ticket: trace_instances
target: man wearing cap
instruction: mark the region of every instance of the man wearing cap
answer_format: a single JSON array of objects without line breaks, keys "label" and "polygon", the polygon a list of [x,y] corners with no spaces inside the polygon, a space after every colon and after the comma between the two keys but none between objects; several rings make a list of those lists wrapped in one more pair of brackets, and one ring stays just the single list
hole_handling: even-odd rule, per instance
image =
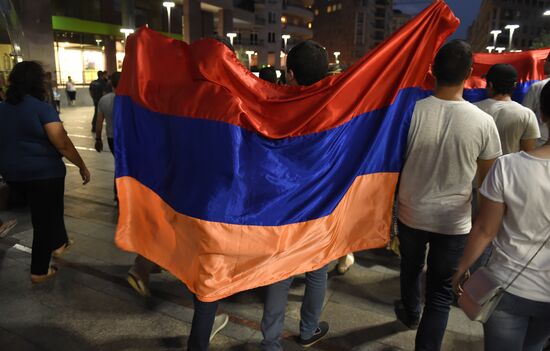
[{"label": "man wearing cap", "polygon": [[511,96],[516,86],[518,77],[516,69],[512,65],[506,64],[496,64],[491,67],[485,76],[487,83],[487,93],[489,98],[474,104],[479,108],[493,117],[499,133],[503,154],[507,154],[522,151],[529,151],[536,148],[537,141],[540,137],[540,133],[537,119],[533,111],[512,100]]},{"label": "man wearing cap", "polygon": [[540,108],[540,98],[541,92],[546,83],[550,82],[550,51],[545,61],[544,71],[546,75],[546,79],[533,84],[527,93],[523,101],[523,106],[524,106],[532,110],[536,115],[538,121],[541,134],[541,138],[538,140],[537,147],[545,144],[548,139],[549,135],[548,127],[542,120]]}]

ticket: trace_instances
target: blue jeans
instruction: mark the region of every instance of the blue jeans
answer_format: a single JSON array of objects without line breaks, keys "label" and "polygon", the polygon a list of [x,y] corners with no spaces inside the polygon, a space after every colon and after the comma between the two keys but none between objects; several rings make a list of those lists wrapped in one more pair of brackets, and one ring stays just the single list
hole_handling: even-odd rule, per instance
[{"label": "blue jeans", "polygon": [[529,300],[505,292],[504,295],[490,318],[484,325],[485,351],[541,351],[544,346],[546,341],[550,338],[550,303],[540,302]]},{"label": "blue jeans", "polygon": [[450,307],[454,299],[454,294],[452,288],[452,276],[456,272],[459,260],[463,253],[467,235],[449,235],[433,233],[408,227],[402,223],[398,222],[401,257],[401,271],[400,278],[402,303],[409,317],[414,318],[420,317],[421,304],[420,293],[420,279],[426,258],[427,245],[429,245],[427,256],[427,267],[425,304],[416,337],[415,346],[416,351],[440,350],[442,341],[447,324]]},{"label": "blue jeans", "polygon": [[[264,311],[261,323],[261,330],[264,338],[261,343],[262,350],[267,351],[278,351],[283,350],[279,340],[284,327],[284,323],[285,313],[289,290],[294,277],[292,277],[271,285],[267,287],[266,298],[264,306]],[[306,273],[306,288],[301,308],[300,335],[303,339],[307,339],[311,338],[317,329],[326,291],[328,265],[317,270]]]},{"label": "blue jeans", "polygon": [[210,336],[213,326],[219,302],[218,301],[212,302],[203,302],[199,300],[194,295],[194,312],[191,330],[187,346],[189,351],[204,351],[208,350]]}]

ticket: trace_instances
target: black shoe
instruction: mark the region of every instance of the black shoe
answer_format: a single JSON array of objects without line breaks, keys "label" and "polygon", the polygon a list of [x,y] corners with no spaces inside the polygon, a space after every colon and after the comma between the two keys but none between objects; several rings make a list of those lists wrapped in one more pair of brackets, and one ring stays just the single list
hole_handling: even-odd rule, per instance
[{"label": "black shoe", "polygon": [[412,330],[414,330],[418,329],[419,323],[419,317],[410,317],[407,313],[401,301],[397,299],[394,303],[394,311],[397,319],[402,323],[408,328]]},{"label": "black shoe", "polygon": [[329,328],[329,324],[325,321],[320,321],[318,327],[314,334],[311,338],[307,339],[303,339],[300,337],[297,338],[297,343],[303,347],[309,347],[313,345],[323,338],[328,332]]}]

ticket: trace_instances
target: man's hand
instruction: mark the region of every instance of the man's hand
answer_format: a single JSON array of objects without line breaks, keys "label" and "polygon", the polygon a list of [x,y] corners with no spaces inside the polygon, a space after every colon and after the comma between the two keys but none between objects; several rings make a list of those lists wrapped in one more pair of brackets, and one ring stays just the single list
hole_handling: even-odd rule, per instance
[{"label": "man's hand", "polygon": [[102,139],[96,139],[95,144],[95,148],[97,152],[102,152],[103,150],[103,146]]},{"label": "man's hand", "polygon": [[79,172],[80,172],[81,177],[83,181],[83,185],[85,185],[89,182],[91,177],[90,174],[89,170],[84,166],[85,167],[80,168]]}]

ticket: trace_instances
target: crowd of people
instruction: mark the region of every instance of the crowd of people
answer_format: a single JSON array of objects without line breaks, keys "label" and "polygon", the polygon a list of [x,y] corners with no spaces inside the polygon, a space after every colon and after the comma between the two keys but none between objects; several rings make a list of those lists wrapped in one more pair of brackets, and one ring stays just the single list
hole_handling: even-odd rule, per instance
[{"label": "crowd of people", "polygon": [[[464,83],[472,73],[473,56],[471,46],[464,41],[454,40],[441,47],[431,67],[437,82],[433,95],[417,102],[413,110],[404,164],[400,178],[397,199],[398,237],[401,257],[400,298],[394,302],[395,317],[408,328],[416,330],[415,350],[440,350],[447,325],[451,305],[460,294],[469,269],[489,247],[491,252],[484,265],[504,287],[520,269],[522,273],[506,290],[502,299],[484,326],[485,350],[541,351],[550,337],[550,246],[547,239],[550,235],[550,142],[542,127],[550,123],[550,85],[547,80],[535,84],[528,93],[523,106],[510,98],[518,82],[518,74],[512,65],[496,64],[486,74],[488,99],[475,104],[463,100]],[[30,206],[33,231],[31,266],[31,282],[41,283],[55,276],[57,269],[50,264],[51,256],[60,256],[72,243],[67,234],[63,218],[65,170],[63,156],[77,166],[84,185],[90,181],[90,173],[68,136],[53,105],[48,102],[47,76],[41,66],[35,62],[25,61],[16,65],[10,75],[5,102],[0,104],[0,172],[10,187],[25,195]],[[300,330],[295,342],[305,347],[315,344],[329,332],[329,323],[320,319],[327,286],[328,265],[306,274],[306,287],[300,312]],[[329,75],[328,56],[324,46],[305,40],[288,53],[284,84],[309,86]],[[261,350],[280,350],[288,293],[294,277],[267,286],[261,325]],[[102,130],[105,121],[108,146],[113,155],[113,106],[120,73],[115,73],[108,78],[104,72],[98,72],[98,77],[89,88],[94,104],[92,130],[96,135],[95,149],[99,152],[103,151]],[[219,302],[204,302],[194,297],[194,314],[187,346],[189,350],[207,350],[211,339],[229,322],[227,314],[216,315]],[[150,296],[149,275],[162,269],[139,254],[127,275],[128,283],[142,296]],[[473,183],[479,185],[479,209],[474,223],[472,209]],[[268,68],[260,72],[260,78],[278,84],[276,70]],[[340,262],[339,273],[344,274],[353,263],[353,255],[347,255]],[[0,235],[4,235],[16,224],[12,221],[0,222]],[[75,98],[74,84],[70,78],[66,89],[71,101]],[[425,269],[426,275],[424,299],[421,277]],[[550,74],[548,58],[544,69]]]}]

